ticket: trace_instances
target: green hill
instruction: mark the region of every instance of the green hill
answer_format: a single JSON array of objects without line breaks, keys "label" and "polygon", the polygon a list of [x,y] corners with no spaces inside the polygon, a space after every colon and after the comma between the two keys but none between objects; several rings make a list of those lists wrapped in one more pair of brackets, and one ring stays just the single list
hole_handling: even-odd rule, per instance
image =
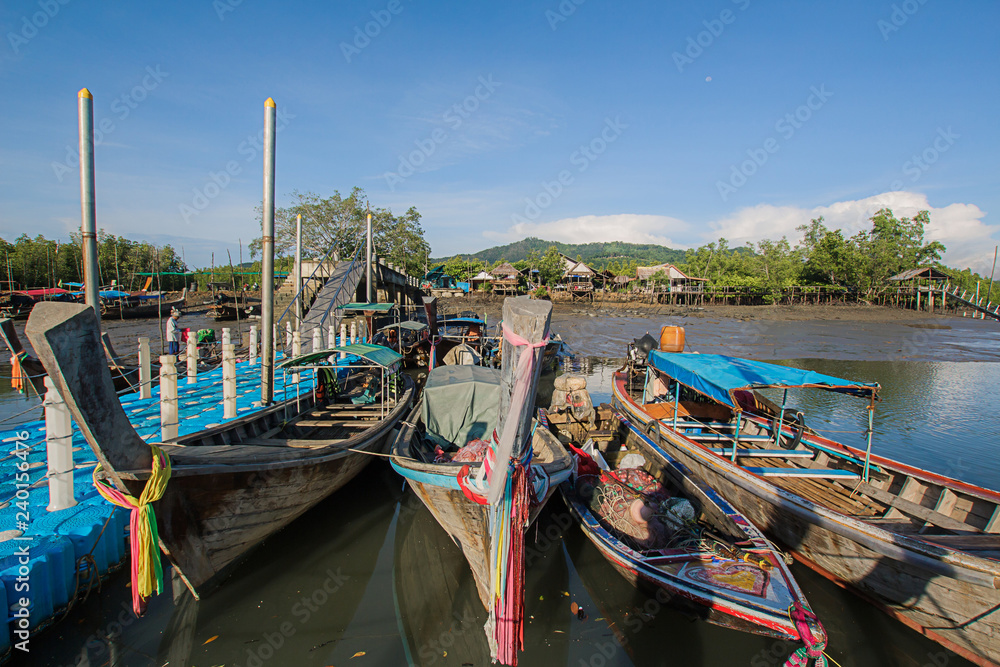
[{"label": "green hill", "polygon": [[[565,255],[574,258],[578,255],[587,263],[601,268],[611,260],[636,260],[641,265],[653,265],[667,262],[676,263],[684,261],[685,251],[652,244],[639,244],[620,242],[612,242],[577,244],[567,244],[530,237],[510,244],[489,248],[473,254],[462,254],[462,257],[480,259],[491,264],[501,259],[513,262],[526,259],[533,250],[543,255],[550,246],[554,246]],[[449,257],[428,260],[432,266],[444,263]]]}]

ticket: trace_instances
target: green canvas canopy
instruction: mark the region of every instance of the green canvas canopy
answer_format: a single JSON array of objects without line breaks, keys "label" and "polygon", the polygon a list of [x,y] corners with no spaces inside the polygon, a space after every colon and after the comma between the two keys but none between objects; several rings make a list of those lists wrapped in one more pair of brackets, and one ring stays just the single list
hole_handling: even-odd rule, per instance
[{"label": "green canvas canopy", "polygon": [[435,368],[428,375],[424,389],[421,415],[429,438],[441,445],[455,444],[461,447],[473,438],[489,439],[497,425],[498,409],[500,398],[500,376],[496,370],[479,366],[448,365]]},{"label": "green canvas canopy", "polygon": [[349,303],[339,307],[339,309],[346,311],[359,311],[382,312],[387,312],[396,306],[394,303]]},{"label": "green canvas canopy", "polygon": [[426,324],[424,323],[411,320],[406,320],[400,322],[387,325],[378,330],[380,331],[384,331],[389,329],[396,328],[414,331],[422,331],[428,328]]},{"label": "green canvas canopy", "polygon": [[356,355],[383,367],[390,368],[401,360],[402,356],[396,352],[386,347],[361,343],[357,343],[347,346],[314,352],[284,360],[277,364],[277,368],[290,369],[316,365],[332,356],[343,352],[350,355]]}]

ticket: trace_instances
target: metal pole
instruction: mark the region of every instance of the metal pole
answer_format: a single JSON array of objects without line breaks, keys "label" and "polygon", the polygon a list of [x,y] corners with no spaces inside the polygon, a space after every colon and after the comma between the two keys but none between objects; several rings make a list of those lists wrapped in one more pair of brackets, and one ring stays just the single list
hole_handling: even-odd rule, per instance
[{"label": "metal pole", "polygon": [[739,443],[739,438],[741,430],[742,420],[742,412],[738,411],[736,414],[736,430],[733,442],[733,448],[731,458],[731,462],[736,463],[737,457],[737,450]]},{"label": "metal pole", "polygon": [[674,411],[672,428],[676,434],[677,427],[678,415],[679,410],[680,388],[680,384],[676,379],[675,382],[674,410]]},{"label": "metal pole", "polygon": [[373,254],[372,221],[370,208],[367,214],[367,231],[366,254],[366,295],[367,303],[373,303],[372,278],[372,252]]},{"label": "metal pole", "polygon": [[262,265],[261,307],[262,327],[262,347],[261,402],[264,406],[271,404],[273,398],[274,370],[274,294],[274,229],[275,155],[276,105],[272,98],[268,98],[265,102],[263,186]]},{"label": "metal pole", "polygon": [[296,297],[296,322],[295,329],[300,330],[304,307],[302,290],[303,286],[301,260],[301,247],[302,217],[299,213],[296,222],[296,242],[295,263]]},{"label": "metal pole", "polygon": [[993,266],[991,272],[989,284],[986,294],[987,301],[988,305],[991,302],[992,288],[994,278],[995,270],[997,259],[997,254],[999,246],[995,246],[995,250]]},{"label": "metal pole", "polygon": [[84,264],[85,303],[95,309],[99,323],[101,312],[99,294],[99,274],[97,250],[96,199],[93,118],[93,96],[87,88],[82,88],[78,94],[80,177],[81,207],[81,232],[83,248]]},{"label": "metal pole", "polygon": [[783,421],[783,416],[787,402],[788,391],[786,388],[783,392],[783,396],[781,408],[777,422],[777,426],[773,433],[775,445],[779,443]]},{"label": "metal pole", "polygon": [[869,477],[870,456],[872,444],[873,428],[874,402],[874,397],[868,407],[868,421],[867,442],[863,480],[867,484]]}]

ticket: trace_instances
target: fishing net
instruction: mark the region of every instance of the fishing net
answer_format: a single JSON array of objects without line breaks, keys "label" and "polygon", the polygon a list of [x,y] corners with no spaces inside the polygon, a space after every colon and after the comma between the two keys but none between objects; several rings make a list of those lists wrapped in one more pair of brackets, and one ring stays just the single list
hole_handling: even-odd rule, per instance
[{"label": "fishing net", "polygon": [[577,490],[602,526],[634,550],[646,552],[679,547],[700,550],[696,511],[689,501],[681,497],[671,497],[659,480],[638,467],[578,477]]}]

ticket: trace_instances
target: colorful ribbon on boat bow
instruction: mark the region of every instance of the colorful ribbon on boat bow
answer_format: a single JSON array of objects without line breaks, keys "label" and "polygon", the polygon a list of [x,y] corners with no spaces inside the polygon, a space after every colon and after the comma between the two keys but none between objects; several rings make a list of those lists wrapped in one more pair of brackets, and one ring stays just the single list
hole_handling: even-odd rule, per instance
[{"label": "colorful ribbon on boat bow", "polygon": [[[814,661],[815,667],[828,667],[824,651],[827,640],[825,630],[814,613],[802,607],[797,601],[789,611],[789,617],[794,623],[804,646],[796,650],[784,663],[784,667],[808,667],[810,661]],[[813,634],[813,627],[817,630],[819,637]]]},{"label": "colorful ribbon on boat bow", "polygon": [[[535,344],[512,332],[504,323],[502,327],[504,338],[513,345],[526,348],[518,358],[508,414],[504,416],[503,434],[491,445],[492,460],[483,464],[487,470],[490,538],[490,579],[491,583],[489,617],[485,627],[493,661],[516,667],[518,650],[523,649],[523,629],[525,562],[524,539],[530,515],[530,506],[535,490],[531,480],[532,431],[527,434],[527,445],[522,452],[515,451],[519,416],[523,414],[534,375],[536,350],[547,345],[549,336]],[[547,492],[547,478],[542,490]]]},{"label": "colorful ribbon on boat bow", "polygon": [[94,469],[93,480],[94,486],[103,497],[114,505],[130,510],[131,582],[134,611],[138,617],[145,611],[145,602],[153,593],[155,582],[155,593],[160,594],[163,588],[163,573],[159,551],[155,512],[151,504],[163,497],[172,469],[169,457],[158,447],[150,445],[152,452],[152,473],[138,499],[119,490],[104,480],[98,479],[98,473],[103,469],[100,464]]}]

